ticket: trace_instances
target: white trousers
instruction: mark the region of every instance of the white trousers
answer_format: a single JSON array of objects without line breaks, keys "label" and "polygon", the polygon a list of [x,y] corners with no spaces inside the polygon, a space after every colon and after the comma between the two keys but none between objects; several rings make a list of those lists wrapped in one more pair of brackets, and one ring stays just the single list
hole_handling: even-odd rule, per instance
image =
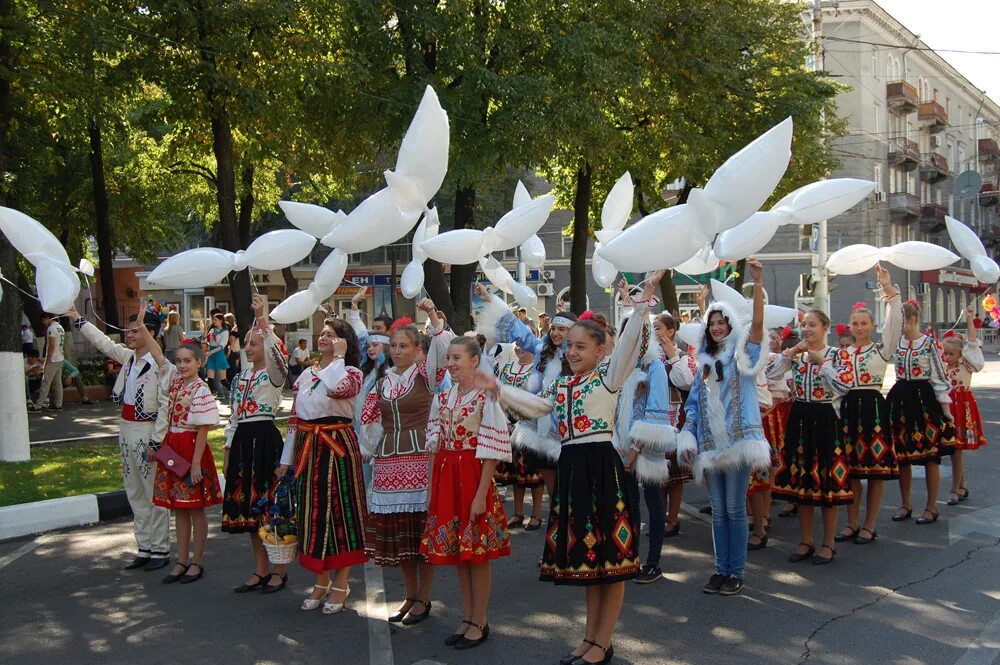
[{"label": "white trousers", "polygon": [[155,423],[121,420],[120,425],[119,442],[123,476],[126,494],[134,516],[134,530],[139,556],[154,557],[170,557],[169,511],[152,503],[156,463],[149,447]]},{"label": "white trousers", "polygon": [[63,404],[62,362],[56,363],[47,363],[44,367],[42,381],[38,399],[40,407],[49,396],[50,390],[54,393],[49,405],[55,408],[61,408]]}]

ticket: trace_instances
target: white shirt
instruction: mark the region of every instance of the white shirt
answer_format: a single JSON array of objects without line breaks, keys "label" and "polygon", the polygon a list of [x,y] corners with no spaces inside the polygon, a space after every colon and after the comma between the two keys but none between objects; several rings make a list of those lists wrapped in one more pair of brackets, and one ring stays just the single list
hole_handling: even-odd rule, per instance
[{"label": "white shirt", "polygon": [[308,348],[304,349],[300,347],[296,347],[292,353],[292,359],[298,362],[301,366],[305,367],[309,362],[311,355]]},{"label": "white shirt", "polygon": [[[49,326],[46,333],[46,354],[47,362],[51,364],[56,363],[60,363],[64,360],[63,351],[63,347],[65,332],[61,325],[54,320]],[[55,343],[51,342],[54,337]]]},{"label": "white shirt", "polygon": [[30,327],[22,329],[22,342],[25,344],[32,344],[34,341],[34,334],[31,328]]},{"label": "white shirt", "polygon": [[144,362],[154,366],[149,371],[156,372],[155,362],[151,354],[147,353],[142,358],[136,358],[129,369],[126,379],[123,397],[123,402],[128,405],[135,406],[137,387],[137,382],[141,371],[144,366]]}]

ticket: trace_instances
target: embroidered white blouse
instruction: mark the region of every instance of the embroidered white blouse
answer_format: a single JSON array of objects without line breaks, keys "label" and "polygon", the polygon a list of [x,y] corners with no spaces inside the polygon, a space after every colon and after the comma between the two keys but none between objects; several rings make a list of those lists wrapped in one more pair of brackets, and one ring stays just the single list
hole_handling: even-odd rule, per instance
[{"label": "embroidered white blouse", "polygon": [[895,353],[896,381],[912,381],[929,380],[940,404],[945,405],[952,403],[949,394],[951,386],[942,356],[942,348],[939,342],[925,335],[921,335],[918,339],[911,340],[906,338],[901,339]]},{"label": "embroidered white blouse", "polygon": [[261,338],[264,346],[265,368],[256,370],[249,366],[241,372],[234,387],[231,415],[225,429],[225,447],[230,447],[239,423],[273,419],[279,410],[283,396],[282,391],[287,378],[288,368],[287,362],[280,349],[277,338],[271,330]]},{"label": "embroidered white blouse", "polygon": [[324,368],[310,367],[304,370],[293,386],[294,397],[292,410],[281,458],[281,464],[289,465],[293,462],[298,422],[316,420],[329,417],[353,418],[355,401],[360,393],[364,375],[358,368],[347,366],[343,359],[337,358]]}]

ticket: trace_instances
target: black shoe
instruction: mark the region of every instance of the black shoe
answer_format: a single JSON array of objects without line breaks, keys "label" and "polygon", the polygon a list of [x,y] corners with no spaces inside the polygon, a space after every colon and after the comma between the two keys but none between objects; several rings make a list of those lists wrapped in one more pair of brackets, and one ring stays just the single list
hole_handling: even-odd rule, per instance
[{"label": "black shoe", "polygon": [[398,623],[403,620],[416,601],[416,599],[410,598],[404,598],[404,604],[405,608],[398,611],[387,619],[389,622]]},{"label": "black shoe", "polygon": [[511,529],[524,527],[525,520],[523,515],[513,515],[508,522],[508,529]]},{"label": "black shoe", "polygon": [[[477,624],[469,624],[480,629],[482,633],[481,637],[475,640],[471,640],[464,636],[453,645],[456,650],[464,650],[473,648],[483,643],[488,639],[490,630],[489,625],[481,626]],[[429,610],[424,614],[429,614]]]},{"label": "black shoe", "polygon": [[[854,543],[858,545],[865,545],[873,543],[878,537],[877,531],[863,527],[859,530],[859,534],[854,539]],[[861,536],[861,534],[867,531],[870,535],[870,537]]]},{"label": "black shoe", "polygon": [[796,515],[798,511],[798,504],[790,504],[778,513],[778,516],[784,518]]},{"label": "black shoe", "polygon": [[149,563],[151,558],[146,556],[138,556],[124,566],[124,570],[134,570],[138,569],[143,568]]},{"label": "black shoe", "polygon": [[662,571],[659,566],[643,565],[634,580],[637,584],[648,584],[660,580],[662,577]]},{"label": "black shoe", "polygon": [[151,557],[147,564],[143,568],[143,572],[152,572],[166,567],[169,563],[169,559],[166,557]]},{"label": "black shoe", "polygon": [[846,542],[855,539],[860,531],[861,529],[847,526],[843,529],[851,533],[840,533],[834,537],[835,542]]},{"label": "black shoe", "polygon": [[719,592],[726,579],[726,576],[718,573],[712,575],[707,583],[703,588],[703,592],[707,594],[715,594]]},{"label": "black shoe", "polygon": [[540,518],[530,517],[528,521],[524,523],[524,527],[523,527],[525,531],[532,531],[536,530],[540,528],[542,524]]},{"label": "black shoe", "polygon": [[729,596],[738,594],[742,591],[744,584],[742,579],[731,574],[730,576],[726,577],[721,587],[718,591],[719,595]]},{"label": "black shoe", "polygon": [[264,576],[254,573],[253,575],[259,580],[252,584],[243,584],[233,589],[234,592],[240,594],[251,592],[261,588],[270,580],[272,576],[270,573]]},{"label": "black shoe", "polygon": [[896,512],[892,517],[892,521],[897,522],[905,521],[910,519],[912,515],[912,508],[904,506],[899,509]]},{"label": "black shoe", "polygon": [[813,557],[815,554],[816,550],[815,546],[804,543],[800,543],[800,546],[806,546],[808,549],[803,553],[794,552],[789,556],[788,561],[792,563],[797,563]]},{"label": "black shoe", "polygon": [[198,566],[198,571],[196,575],[191,575],[186,573],[182,576],[180,580],[180,584],[189,584],[197,581],[201,579],[204,573],[204,569],[202,565],[197,563],[193,563],[188,567],[188,571],[192,567]]},{"label": "black shoe", "polygon": [[963,502],[969,499],[970,493],[968,489],[969,488],[961,488],[963,493],[959,495],[959,502]]},{"label": "black shoe", "polygon": [[712,513],[712,509],[711,505],[707,505],[699,509],[699,513],[709,515],[713,514]]},{"label": "black shoe", "polygon": [[430,615],[432,604],[430,601],[423,601],[417,600],[414,602],[424,605],[425,611],[418,615],[413,615],[407,614],[401,621],[402,625],[415,625],[425,620]]},{"label": "black shoe", "polygon": [[[444,642],[445,646],[453,646],[459,642],[464,636],[464,633],[454,633],[445,639]],[[473,625],[470,621],[466,620],[462,620],[462,625]]]},{"label": "black shoe", "polygon": [[928,518],[923,515],[915,520],[915,524],[920,525],[926,525],[931,524],[937,521],[939,517],[939,512],[926,510],[925,509],[924,513],[929,513],[932,517]]},{"label": "black shoe", "polygon": [[[581,657],[574,654],[570,654],[570,655],[563,657],[559,662],[560,665],[572,665],[577,659]],[[597,646],[595,642],[585,639],[581,642],[593,646]]]},{"label": "black shoe", "polygon": [[[262,590],[262,594],[273,594],[278,592],[285,588],[288,578],[287,574],[280,575],[281,583],[276,585],[265,584]],[[272,574],[267,577],[272,580],[276,574]]]},{"label": "black shoe", "polygon": [[591,644],[604,652],[604,657],[599,661],[595,662],[589,661],[582,657],[582,656],[573,661],[572,665],[605,665],[612,660],[614,653],[613,645],[605,648],[598,644],[592,643]]},{"label": "black shoe", "polygon": [[187,571],[191,565],[190,563],[186,564],[178,562],[177,565],[182,567],[183,569],[180,573],[176,574],[172,573],[163,578],[162,583],[167,584],[171,584],[179,581],[181,578]]},{"label": "black shoe", "polygon": [[[768,540],[768,536],[766,533],[761,537],[759,537],[758,543],[752,543],[748,541],[747,551],[754,551],[763,549],[767,546]],[[751,534],[751,537],[756,537],[756,534]]]},{"label": "black shoe", "polygon": [[680,528],[680,521],[672,524],[668,522],[666,523],[672,525],[664,531],[664,538],[673,537],[679,534]]},{"label": "black shoe", "polygon": [[822,545],[819,551],[826,549],[830,551],[832,554],[828,557],[824,557],[817,554],[813,557],[812,562],[813,565],[826,565],[831,563],[836,556],[836,549],[826,545]]}]

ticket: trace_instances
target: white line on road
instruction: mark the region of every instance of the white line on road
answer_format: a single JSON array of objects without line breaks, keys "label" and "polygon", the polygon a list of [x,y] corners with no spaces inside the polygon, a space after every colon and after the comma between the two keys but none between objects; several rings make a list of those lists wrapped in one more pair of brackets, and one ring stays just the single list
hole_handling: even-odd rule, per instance
[{"label": "white line on road", "polygon": [[992,665],[1000,652],[1000,613],[997,613],[980,634],[955,665]]},{"label": "white line on road", "polygon": [[33,551],[41,544],[42,540],[39,538],[25,544],[13,552],[0,558],[0,570],[1,570],[21,557]]},{"label": "white line on road", "polygon": [[381,568],[370,561],[364,565],[366,596],[365,614],[367,619],[369,638],[369,657],[371,665],[393,665],[393,654],[389,628],[387,607],[385,601],[384,582]]}]

